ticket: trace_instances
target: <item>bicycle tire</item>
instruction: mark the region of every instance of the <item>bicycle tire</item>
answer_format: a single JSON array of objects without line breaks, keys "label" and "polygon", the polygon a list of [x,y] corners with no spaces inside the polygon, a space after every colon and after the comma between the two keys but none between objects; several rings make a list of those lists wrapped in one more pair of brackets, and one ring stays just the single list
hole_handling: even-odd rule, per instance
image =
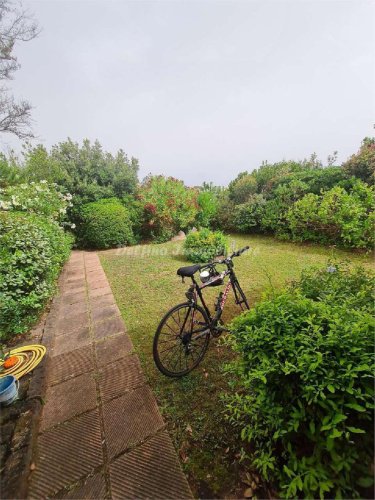
[{"label": "bicycle tire", "polygon": [[[153,344],[153,357],[156,365],[160,372],[169,377],[179,378],[187,374],[197,367],[202,360],[207,350],[210,338],[209,321],[205,310],[197,304],[182,303],[169,310],[162,319],[155,333]],[[202,333],[207,326],[208,333],[199,337],[196,341],[192,340],[185,345],[183,343],[183,338],[190,333],[192,338],[194,333],[192,320],[199,313],[201,322],[198,326],[196,334]],[[183,319],[185,316],[190,322],[190,332],[182,332],[179,318]],[[175,361],[172,366],[168,366],[165,359],[160,355],[167,351],[172,351],[170,358],[171,363]],[[167,322],[174,318],[172,325],[176,328],[175,323],[177,322],[180,329],[177,333]],[[197,348],[199,351],[195,360],[193,353]],[[170,337],[170,339],[165,340],[164,334]],[[190,319],[189,316],[194,310],[194,315]],[[183,370],[182,361],[186,362]],[[163,329],[167,326],[167,334]],[[187,362],[189,357],[192,363]],[[178,363],[180,369],[176,368]],[[199,333],[198,330],[204,330]],[[163,343],[168,345],[162,346]]]}]

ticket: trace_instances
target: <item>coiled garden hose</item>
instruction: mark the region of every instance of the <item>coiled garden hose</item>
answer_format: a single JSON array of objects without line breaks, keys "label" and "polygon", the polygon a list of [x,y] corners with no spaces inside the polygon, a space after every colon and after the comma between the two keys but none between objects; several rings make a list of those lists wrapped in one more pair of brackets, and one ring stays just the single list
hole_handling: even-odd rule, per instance
[{"label": "coiled garden hose", "polygon": [[[32,370],[40,363],[44,356],[46,352],[45,346],[41,345],[29,345],[20,347],[14,349],[9,352],[9,356],[16,356],[18,360],[15,365],[7,369],[3,369],[0,374],[0,378],[4,377],[8,375],[13,375],[16,379],[20,379],[23,376],[28,373]],[[0,361],[0,369],[3,365],[5,361]]]}]

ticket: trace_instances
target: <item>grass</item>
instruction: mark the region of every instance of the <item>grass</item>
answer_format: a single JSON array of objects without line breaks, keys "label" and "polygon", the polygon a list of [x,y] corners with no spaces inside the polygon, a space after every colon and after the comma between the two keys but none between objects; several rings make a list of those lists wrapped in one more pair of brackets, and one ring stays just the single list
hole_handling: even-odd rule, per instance
[{"label": "grass", "polygon": [[[203,498],[241,498],[246,487],[246,466],[239,463],[241,443],[234,429],[225,421],[224,407],[219,395],[230,389],[222,370],[224,364],[233,358],[234,354],[217,339],[212,340],[208,353],[199,367],[186,377],[178,380],[165,378],[155,367],[152,356],[152,341],[157,326],[164,313],[175,304],[184,302],[189,279],[184,285],[176,274],[177,268],[188,264],[181,252],[181,242],[171,242],[159,245],[146,245],[101,253],[101,261],[149,382],[155,394],[195,496]],[[250,244],[251,250],[235,261],[235,270],[251,306],[259,301],[267,288],[281,288],[288,281],[299,276],[302,269],[309,266],[321,266],[326,264],[328,259],[336,258],[369,267],[373,266],[372,259],[366,255],[313,245],[300,245],[276,240],[271,237],[231,235],[231,242],[237,249]],[[224,321],[228,321],[240,312],[231,295],[228,300],[224,314]],[[219,289],[207,290],[208,303],[213,305]]]}]

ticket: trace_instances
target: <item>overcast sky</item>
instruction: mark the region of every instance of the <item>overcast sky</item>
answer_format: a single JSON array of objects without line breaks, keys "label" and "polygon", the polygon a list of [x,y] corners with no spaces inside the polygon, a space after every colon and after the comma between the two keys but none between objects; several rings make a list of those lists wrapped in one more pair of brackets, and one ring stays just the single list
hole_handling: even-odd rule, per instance
[{"label": "overcast sky", "polygon": [[255,169],[264,159],[270,162],[307,157],[314,151],[323,159],[338,149],[340,162],[357,150],[363,137],[373,134],[375,102],[374,27],[374,1],[230,1],[200,0],[106,1],[25,0],[24,4],[33,11],[42,28],[39,39],[17,46],[16,51],[22,67],[12,84],[15,94],[31,101],[34,106],[35,131],[44,145],[49,146],[70,137],[74,140],[99,139],[105,149],[114,152],[120,148],[140,160],[141,178],[149,172],[170,175],[183,179],[189,184],[199,184],[205,180],[224,185],[241,171]]}]

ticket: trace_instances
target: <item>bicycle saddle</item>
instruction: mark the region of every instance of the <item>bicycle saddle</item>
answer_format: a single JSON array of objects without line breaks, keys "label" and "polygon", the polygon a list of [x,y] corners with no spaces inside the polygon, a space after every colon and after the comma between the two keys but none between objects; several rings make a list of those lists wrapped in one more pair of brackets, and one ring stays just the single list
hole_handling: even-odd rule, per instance
[{"label": "bicycle saddle", "polygon": [[179,268],[177,271],[177,275],[181,276],[182,277],[192,277],[195,273],[201,269],[201,265],[191,265],[193,266],[188,266]]}]

